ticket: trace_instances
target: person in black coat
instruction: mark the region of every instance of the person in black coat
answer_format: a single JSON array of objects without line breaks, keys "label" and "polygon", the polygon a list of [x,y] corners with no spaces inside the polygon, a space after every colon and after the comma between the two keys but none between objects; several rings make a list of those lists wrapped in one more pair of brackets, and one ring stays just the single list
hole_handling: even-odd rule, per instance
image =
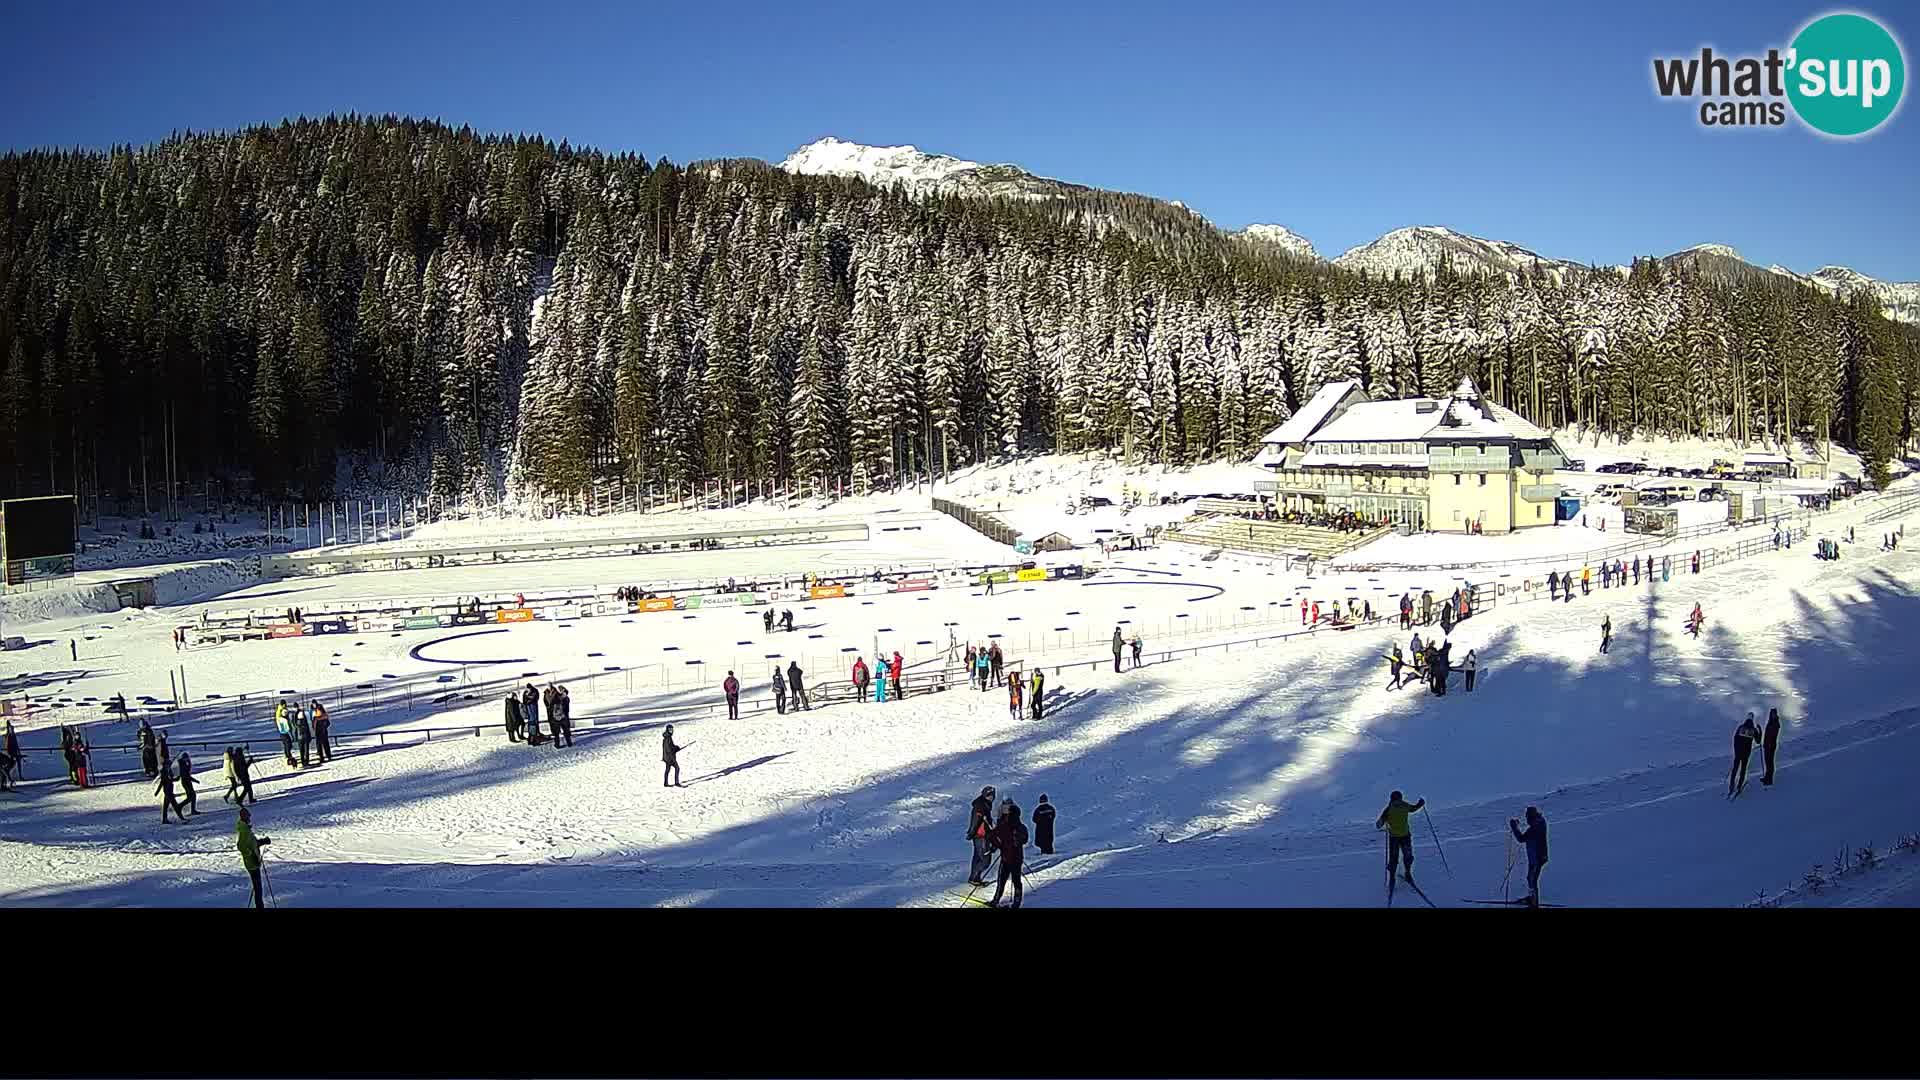
[{"label": "person in black coat", "polygon": [[544,739],[540,730],[539,693],[529,682],[524,688],[521,695],[522,714],[527,725],[527,740],[530,745],[539,745]]},{"label": "person in black coat", "polygon": [[992,847],[988,837],[992,823],[994,787],[989,785],[982,789],[981,794],[972,801],[966,836],[973,848],[968,884],[977,887],[985,885],[983,876],[991,863]]},{"label": "person in black coat", "polygon": [[148,721],[143,719],[136,738],[140,749],[143,772],[147,779],[154,779],[158,773],[158,761],[155,745],[155,735]]},{"label": "person in black coat", "polygon": [[1756,724],[1754,715],[1750,712],[1734,734],[1733,752],[1734,756],[1729,778],[1729,796],[1735,796],[1743,790],[1751,751],[1754,742],[1762,740],[1762,734]]},{"label": "person in black coat", "polygon": [[556,686],[555,691],[555,704],[553,712],[554,722],[558,725],[555,730],[556,747],[560,744],[559,740],[563,738],[565,747],[573,746],[571,716],[571,704],[570,691],[564,686]]},{"label": "person in black coat", "polygon": [[185,814],[197,815],[197,800],[190,756],[184,751],[178,758],[178,775],[184,797]]},{"label": "person in black coat", "polygon": [[517,743],[521,741],[521,731],[524,725],[519,696],[509,691],[504,700],[504,722],[510,742]]},{"label": "person in black coat", "polygon": [[291,711],[290,718],[299,744],[301,767],[306,768],[312,765],[310,754],[313,740],[311,726],[306,711],[297,705]]},{"label": "person in black coat", "polygon": [[796,660],[790,662],[787,672],[788,683],[794,703],[803,709],[810,711],[810,703],[802,683],[802,670]]},{"label": "person in black coat", "polygon": [[1781,728],[1781,721],[1777,709],[1769,709],[1769,718],[1765,726],[1762,739],[1762,744],[1764,755],[1764,773],[1761,781],[1764,786],[1769,786],[1773,783],[1775,770],[1775,761]]},{"label": "person in black coat", "polygon": [[1524,832],[1520,829],[1518,819],[1510,819],[1510,828],[1515,838],[1526,846],[1528,860],[1527,884],[1529,889],[1528,906],[1537,908],[1539,904],[1539,876],[1548,859],[1547,826],[1544,817],[1536,807],[1530,806],[1524,811],[1528,826]]},{"label": "person in black coat", "polygon": [[162,822],[169,823],[169,810],[183,823],[185,815],[175,798],[175,779],[170,762],[162,759],[160,763],[160,769],[154,790],[155,794],[162,795]]},{"label": "person in black coat", "polygon": [[989,839],[999,854],[999,869],[995,893],[988,906],[998,907],[1007,883],[1011,881],[1015,890],[1011,908],[1018,909],[1023,901],[1023,885],[1021,876],[1024,848],[1029,838],[1028,830],[1021,821],[1019,808],[1010,799],[1003,804],[999,821],[990,832]]},{"label": "person in black coat", "polygon": [[786,685],[779,668],[776,664],[772,670],[772,684],[777,714],[784,715],[786,711]]},{"label": "person in black coat", "polygon": [[1056,811],[1046,794],[1039,795],[1038,803],[1032,813],[1034,829],[1033,840],[1040,853],[1048,855],[1053,854],[1053,842]]},{"label": "person in black coat", "polygon": [[662,759],[664,764],[663,777],[663,786],[683,786],[680,781],[680,768],[677,761],[677,754],[683,747],[676,745],[673,739],[673,727],[669,723],[663,732]]}]

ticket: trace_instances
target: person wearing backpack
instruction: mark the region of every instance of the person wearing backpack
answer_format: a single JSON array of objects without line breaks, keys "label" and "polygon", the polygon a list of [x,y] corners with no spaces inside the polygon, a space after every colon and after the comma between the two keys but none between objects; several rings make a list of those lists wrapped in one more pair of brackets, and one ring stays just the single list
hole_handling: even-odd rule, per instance
[{"label": "person wearing backpack", "polygon": [[1024,849],[1029,839],[1028,830],[1021,821],[1019,807],[1009,799],[1003,803],[999,820],[990,832],[989,839],[999,854],[999,868],[995,894],[989,902],[989,907],[999,907],[1004,890],[1009,881],[1013,883],[1014,895],[1010,908],[1019,909],[1023,899],[1023,885],[1021,875]]}]

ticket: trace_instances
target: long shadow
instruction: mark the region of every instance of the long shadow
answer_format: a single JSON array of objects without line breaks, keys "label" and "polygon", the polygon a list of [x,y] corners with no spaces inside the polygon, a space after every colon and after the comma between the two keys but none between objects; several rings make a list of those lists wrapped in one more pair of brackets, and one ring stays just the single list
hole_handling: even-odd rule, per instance
[{"label": "long shadow", "polygon": [[729,776],[791,755],[794,751],[785,751],[775,754],[767,755],[696,777],[685,782],[684,786],[691,786],[704,782]]},{"label": "long shadow", "polygon": [[[1234,667],[1202,699],[1191,683],[1161,688],[1152,667],[1137,675],[1079,671],[1051,683],[1055,704],[1044,721],[998,730],[983,743],[861,779],[857,787],[797,797],[788,808],[645,852],[650,866],[765,872],[807,866],[854,883],[832,894],[837,903],[897,903],[927,892],[883,868],[951,857],[957,881],[966,853],[958,837],[969,798],[988,782],[1026,806],[1043,790],[1061,810],[1056,850],[1071,855],[1099,845],[1113,852],[1096,873],[1152,873],[1160,836],[1205,839],[1198,851],[1235,834],[1266,834],[1284,848],[1291,831],[1319,831],[1355,853],[1376,850],[1371,819],[1389,786],[1433,799],[1436,818],[1447,805],[1507,798],[1536,802],[1550,814],[1569,785],[1543,793],[1542,762],[1564,779],[1571,761],[1593,779],[1630,774],[1652,754],[1674,759],[1721,754],[1732,725],[1760,696],[1809,691],[1801,672],[1844,671],[1861,650],[1896,648],[1911,656],[1910,629],[1920,618],[1920,595],[1882,571],[1860,585],[1861,600],[1818,613],[1807,597],[1795,597],[1798,630],[1765,677],[1719,658],[1746,646],[1728,621],[1716,621],[1699,644],[1659,625],[1692,605],[1683,587],[1655,588],[1661,599],[1619,597],[1612,610],[1631,604],[1646,611],[1645,625],[1618,637],[1638,642],[1625,663],[1588,656],[1597,630],[1597,604],[1516,606],[1510,619],[1487,625],[1473,619],[1461,630],[1479,653],[1487,679],[1473,694],[1365,699],[1385,679],[1377,641],[1325,646],[1304,665],[1283,645],[1267,654],[1295,662],[1279,669],[1233,656]],[[288,806],[298,825],[326,824],[369,809],[485,790],[520,780],[532,769],[567,769],[568,755],[515,754],[504,746],[466,761],[350,787],[324,788]],[[108,843],[142,832],[125,812],[98,812],[67,798],[0,823],[5,839]],[[1829,680],[1819,691],[1836,706],[1865,708],[1900,691],[1875,680]],[[651,724],[589,730],[596,751],[652,756]],[[1581,637],[1579,652],[1517,655],[1521,635],[1555,630]],[[1127,726],[1135,698],[1175,693],[1189,696],[1171,711]],[[15,902],[51,903],[91,895],[89,886],[14,895]],[[520,865],[527,881],[599,883],[542,865]],[[1095,742],[1075,746],[1070,737],[1105,718],[1121,726]],[[1615,720],[1624,713],[1660,718],[1658,726],[1640,720],[1624,739]],[[688,875],[685,890],[699,902],[698,877]],[[675,902],[668,895],[608,902]],[[937,701],[972,702],[962,690]],[[1740,823],[1728,821],[1728,841],[1738,840]],[[929,723],[947,723],[949,714],[937,709]],[[1377,889],[1377,863],[1363,876]],[[1486,825],[1447,821],[1449,830]],[[804,904],[824,894],[794,894]],[[1181,664],[1216,662],[1207,654]],[[929,800],[951,811],[928,813]],[[1262,812],[1236,816],[1249,803]]]}]

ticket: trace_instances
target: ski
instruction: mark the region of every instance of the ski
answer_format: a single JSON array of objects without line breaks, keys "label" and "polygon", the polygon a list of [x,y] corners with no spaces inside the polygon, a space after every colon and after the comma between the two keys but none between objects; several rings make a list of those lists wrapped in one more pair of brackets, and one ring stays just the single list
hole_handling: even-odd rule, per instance
[{"label": "ski", "polygon": [[1424,890],[1409,878],[1406,878],[1407,883],[1428,906],[1437,909],[1437,905],[1424,893]]},{"label": "ski", "polygon": [[[1477,904],[1500,906],[1527,906],[1527,901],[1525,897],[1511,900],[1487,900],[1463,898],[1462,902]],[[1566,905],[1554,903],[1542,902],[1539,907],[1565,907]]]},{"label": "ski", "polygon": [[985,907],[991,907],[993,906],[989,901],[981,899],[969,893],[963,893],[956,890],[949,890],[950,894],[968,902]]}]

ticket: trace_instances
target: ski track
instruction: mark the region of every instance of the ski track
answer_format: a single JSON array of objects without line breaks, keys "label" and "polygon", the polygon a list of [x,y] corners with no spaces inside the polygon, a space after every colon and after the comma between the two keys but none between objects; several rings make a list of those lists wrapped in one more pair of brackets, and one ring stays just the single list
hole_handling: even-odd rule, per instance
[{"label": "ski track", "polygon": [[[1112,675],[1104,640],[1038,655],[1042,663],[1103,660],[1095,669],[1048,670],[1049,713],[1042,723],[1008,719],[1004,688],[722,720],[675,720],[685,788],[657,788],[658,723],[579,729],[572,749],[515,747],[494,736],[341,754],[332,765],[303,773],[260,755],[257,816],[279,901],[290,904],[960,905],[965,804],[988,781],[1029,809],[1042,790],[1062,809],[1058,856],[1030,856],[1033,900],[1072,905],[1380,905],[1382,842],[1370,825],[1389,786],[1425,797],[1458,881],[1447,881],[1422,817],[1416,877],[1435,900],[1498,895],[1509,818],[1530,802],[1547,812],[1555,855],[1542,882],[1547,900],[1575,905],[1738,904],[1788,884],[1841,843],[1890,845],[1920,820],[1901,820],[1904,774],[1920,753],[1920,691],[1910,690],[1920,557],[1848,545],[1840,562],[1817,563],[1807,545],[1660,584],[1600,589],[1571,603],[1499,604],[1454,631],[1454,663],[1478,648],[1482,685],[1435,699],[1420,684],[1390,692],[1382,652],[1411,634],[1379,627],[1164,660],[1162,649],[1285,629],[1302,587],[1318,597],[1364,581],[1393,597],[1421,576],[1253,574],[1180,548],[1129,553],[1115,562],[1222,591],[1221,603],[1282,611],[1260,630],[1223,629],[1166,640],[1149,625],[1144,667]],[[197,750],[201,816],[186,826],[160,826],[149,784],[121,775],[86,793],[46,780],[54,759],[39,754],[0,831],[0,904],[238,905],[246,897],[215,752]],[[869,654],[873,637],[938,642],[908,655],[921,664],[945,653],[944,621],[959,621],[960,640],[1043,630],[1069,610],[1079,624],[1172,622],[1189,593],[1114,580],[1109,589],[1009,588],[990,598],[971,590],[795,606],[822,641],[776,633],[757,654],[807,646],[847,663],[841,640]],[[225,692],[420,673],[407,655],[418,635],[249,644],[224,651]],[[610,652],[664,633],[721,664],[748,618],[714,611],[714,622],[532,624],[498,640],[544,672],[561,668],[573,640]],[[74,677],[72,695],[179,661],[164,639],[180,610],[89,615],[43,635],[89,634],[102,673]],[[1759,755],[1740,800],[1723,798],[1730,731],[1740,716],[1775,704],[1787,718],[1778,786],[1759,787]],[[710,687],[575,695],[577,719],[614,718],[655,701],[712,700]],[[1915,903],[1902,855],[1887,853],[1884,884],[1854,888],[1849,903]],[[832,566],[925,554],[952,539],[941,534],[877,552],[810,552]],[[175,740],[264,735],[215,711],[183,724]],[[419,726],[423,719],[378,709],[337,715],[338,732]],[[434,716],[498,730],[498,699]],[[1710,620],[1698,641],[1679,630],[1695,599]],[[1613,651],[1597,656],[1600,616],[1613,616]],[[759,698],[764,672],[745,667],[746,699]],[[95,742],[125,741],[128,731],[101,724]],[[621,581],[624,572],[602,566],[590,580]],[[843,672],[810,666],[809,685]]]}]

